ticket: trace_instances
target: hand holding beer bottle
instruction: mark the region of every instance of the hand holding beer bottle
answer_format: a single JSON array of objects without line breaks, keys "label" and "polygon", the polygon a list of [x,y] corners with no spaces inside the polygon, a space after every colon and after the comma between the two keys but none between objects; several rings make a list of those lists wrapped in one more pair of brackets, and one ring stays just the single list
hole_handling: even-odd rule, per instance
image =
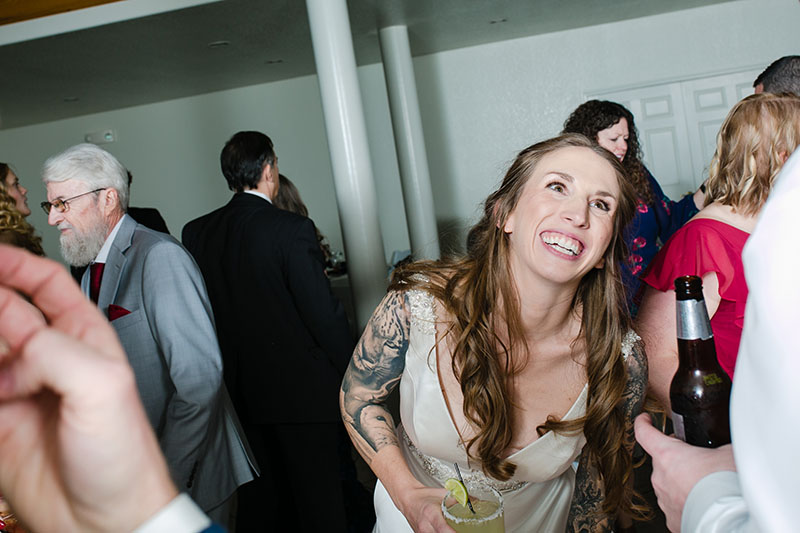
[{"label": "hand holding beer bottle", "polygon": [[675,279],[679,365],[670,386],[670,398],[675,435],[689,444],[710,448],[715,448],[731,442],[729,412],[731,381],[718,362],[710,323],[702,291],[702,280],[697,276],[684,276]]}]

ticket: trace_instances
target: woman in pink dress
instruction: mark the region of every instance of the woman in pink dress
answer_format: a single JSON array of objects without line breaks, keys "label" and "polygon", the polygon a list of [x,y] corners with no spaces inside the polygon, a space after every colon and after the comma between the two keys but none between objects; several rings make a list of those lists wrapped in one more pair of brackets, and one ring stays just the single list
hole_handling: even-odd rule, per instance
[{"label": "woman in pink dress", "polygon": [[696,275],[702,278],[705,301],[711,321],[718,359],[724,370],[733,377],[743,323],[748,290],[742,265],[741,252],[756,222],[758,215],[784,162],[800,143],[800,98],[792,95],[755,94],[736,104],[725,119],[717,138],[717,148],[710,166],[704,208],[674,235],[661,250],[643,279],[647,286],[637,320],[637,331],[643,336],[650,365],[649,388],[665,406],[669,407],[669,386],[678,364],[675,315],[674,278],[686,275]]}]

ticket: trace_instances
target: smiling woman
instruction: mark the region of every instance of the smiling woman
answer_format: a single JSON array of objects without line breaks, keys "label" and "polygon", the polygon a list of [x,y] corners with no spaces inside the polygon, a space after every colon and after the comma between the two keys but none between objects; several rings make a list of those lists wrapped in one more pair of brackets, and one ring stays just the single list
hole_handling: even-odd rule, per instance
[{"label": "smiling woman", "polygon": [[525,184],[517,205],[508,217],[503,228],[510,241],[510,266],[515,277],[521,278],[520,268],[529,255],[527,265],[533,273],[538,269],[545,278],[555,282],[570,283],[575,287],[588,271],[601,266],[611,238],[620,189],[615,169],[596,153],[584,147],[568,146],[543,157]]},{"label": "smiling woman", "polygon": [[[504,495],[505,531],[611,531],[615,515],[643,513],[626,481],[631,474],[632,420],[641,409],[647,376],[646,359],[630,325],[618,276],[624,253],[622,229],[631,221],[635,196],[616,157],[582,135],[566,135],[531,146],[519,153],[500,186],[485,202],[483,218],[473,230],[469,254],[461,259],[414,263],[397,270],[388,293],[371,319],[355,351],[342,385],[341,406],[345,424],[355,445],[379,479],[375,496],[377,531],[395,533],[432,530],[450,532],[440,510],[446,480],[457,475],[452,464],[457,463],[466,482],[492,486]],[[402,424],[396,428],[384,401],[399,384]],[[577,474],[570,466],[578,459]]]}]

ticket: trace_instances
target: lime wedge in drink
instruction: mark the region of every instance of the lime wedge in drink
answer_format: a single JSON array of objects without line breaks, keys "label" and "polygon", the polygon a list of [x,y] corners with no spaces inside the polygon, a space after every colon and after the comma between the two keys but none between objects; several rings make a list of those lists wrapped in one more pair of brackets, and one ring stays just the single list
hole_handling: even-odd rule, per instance
[{"label": "lime wedge in drink", "polygon": [[468,495],[467,489],[463,483],[459,480],[455,478],[450,478],[445,481],[444,486],[456,500],[460,505],[465,506],[467,505]]}]

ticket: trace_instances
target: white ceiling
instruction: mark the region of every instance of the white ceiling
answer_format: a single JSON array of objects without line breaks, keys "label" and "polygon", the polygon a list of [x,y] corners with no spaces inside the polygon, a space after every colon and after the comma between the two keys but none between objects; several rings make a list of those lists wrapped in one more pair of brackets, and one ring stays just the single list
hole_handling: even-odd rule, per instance
[{"label": "white ceiling", "polygon": [[[126,0],[128,1],[1,27],[0,45],[0,128],[6,129],[93,113],[312,74],[315,67],[305,0]],[[462,47],[692,8],[732,0],[349,0],[348,6],[356,56],[359,65],[380,62],[378,28],[399,24],[407,25],[414,57]],[[210,48],[209,42],[228,40],[228,46]],[[130,9],[137,6],[160,6],[143,12]],[[164,12],[164,5],[179,8]]]}]

